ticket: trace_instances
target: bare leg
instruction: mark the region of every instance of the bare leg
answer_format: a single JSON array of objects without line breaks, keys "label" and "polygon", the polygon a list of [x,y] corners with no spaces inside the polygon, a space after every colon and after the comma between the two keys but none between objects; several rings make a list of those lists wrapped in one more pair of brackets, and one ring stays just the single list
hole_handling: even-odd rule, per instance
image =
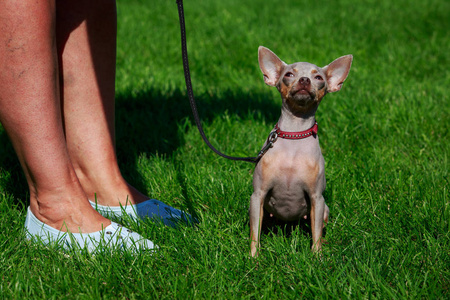
[{"label": "bare leg", "polygon": [[30,191],[30,208],[34,215],[40,220],[50,226],[64,231],[69,230],[73,232],[93,232],[109,225],[110,221],[104,218],[92,209],[73,169],[66,146],[62,125],[59,97],[58,81],[57,52],[55,41],[55,1],[31,1],[27,0],[15,1],[0,1],[0,120],[10,137],[26,176]]},{"label": "bare leg", "polygon": [[114,206],[125,204],[127,200],[132,203],[138,203],[149,199],[129,185],[122,176],[118,166],[115,150],[114,108],[115,94],[116,30],[116,9],[114,1],[106,0],[83,0],[81,1],[57,1],[57,36],[59,52],[63,54],[60,59],[63,78],[63,104],[65,131],[69,153],[77,175],[86,194],[92,201],[96,197],[99,204]]}]

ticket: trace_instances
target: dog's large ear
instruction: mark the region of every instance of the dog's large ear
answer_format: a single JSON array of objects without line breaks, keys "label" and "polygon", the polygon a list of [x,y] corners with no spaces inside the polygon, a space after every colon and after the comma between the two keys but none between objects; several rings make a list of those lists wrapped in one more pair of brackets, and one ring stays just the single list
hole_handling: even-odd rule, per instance
[{"label": "dog's large ear", "polygon": [[352,63],[353,55],[347,55],[339,58],[334,61],[328,65],[322,68],[327,78],[328,88],[328,92],[335,92],[340,90],[344,82],[348,75]]},{"label": "dog's large ear", "polygon": [[278,58],[272,51],[267,48],[260,46],[258,50],[258,55],[259,65],[262,72],[264,76],[264,80],[267,85],[271,86],[275,86],[280,76],[282,71],[286,65],[283,61]]}]

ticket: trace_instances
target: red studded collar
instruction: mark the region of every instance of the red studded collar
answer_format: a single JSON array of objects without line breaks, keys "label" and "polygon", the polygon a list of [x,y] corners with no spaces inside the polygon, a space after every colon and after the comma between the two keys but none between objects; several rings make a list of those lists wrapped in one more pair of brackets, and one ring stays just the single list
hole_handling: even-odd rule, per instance
[{"label": "red studded collar", "polygon": [[316,121],[313,126],[309,129],[304,131],[296,132],[289,132],[283,131],[279,128],[278,123],[275,126],[275,131],[277,135],[277,137],[287,139],[303,139],[308,137],[312,135],[316,136],[318,131],[318,124]]}]

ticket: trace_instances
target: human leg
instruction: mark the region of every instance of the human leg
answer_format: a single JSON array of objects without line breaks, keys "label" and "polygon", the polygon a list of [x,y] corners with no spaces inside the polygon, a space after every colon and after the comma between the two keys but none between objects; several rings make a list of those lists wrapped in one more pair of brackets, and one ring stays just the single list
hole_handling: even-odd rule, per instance
[{"label": "human leg", "polygon": [[110,221],[102,217],[91,208],[70,161],[63,132],[59,102],[57,59],[55,43],[55,1],[27,1],[0,1],[0,24],[0,120],[11,140],[23,168],[30,190],[30,208],[34,215],[41,221],[52,227],[63,231],[82,232],[94,232],[110,224]]},{"label": "human leg", "polygon": [[116,9],[114,1],[85,1],[63,1],[57,2],[57,37],[60,56],[62,90],[65,131],[69,153],[77,175],[86,194],[92,200],[96,199],[99,204],[114,206],[124,205],[128,202],[133,204],[142,202],[148,198],[127,183],[122,176],[117,161],[115,150],[115,139],[114,120],[116,40]]},{"label": "human leg", "polygon": [[97,200],[97,209],[102,213],[106,213],[112,209],[114,214],[119,215],[123,212],[121,206],[127,206],[126,213],[136,217],[160,218],[166,225],[174,225],[174,219],[188,219],[188,215],[157,200],[152,200],[127,183],[120,172],[115,151],[115,130],[114,126],[116,39],[116,11],[115,2],[110,0],[98,1],[82,0],[84,1],[64,1],[58,2],[57,11],[57,36],[62,78],[62,91],[65,131],[69,153],[77,175],[86,194],[92,201]]}]

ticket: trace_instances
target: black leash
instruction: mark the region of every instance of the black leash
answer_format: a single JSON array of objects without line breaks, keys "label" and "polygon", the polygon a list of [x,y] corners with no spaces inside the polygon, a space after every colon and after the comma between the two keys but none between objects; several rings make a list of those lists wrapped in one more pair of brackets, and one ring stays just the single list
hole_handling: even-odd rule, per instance
[{"label": "black leash", "polygon": [[180,23],[181,37],[182,55],[184,71],[185,78],[187,91],[190,104],[196,125],[205,143],[217,154],[223,157],[231,160],[242,161],[257,163],[261,157],[270,147],[272,143],[270,143],[264,148],[268,148],[262,150],[257,157],[237,157],[229,156],[223,153],[218,150],[210,143],[205,134],[202,127],[198,113],[197,106],[195,101],[191,82],[186,41],[186,35],[183,4],[182,0],[176,0],[178,8],[179,17]]}]

